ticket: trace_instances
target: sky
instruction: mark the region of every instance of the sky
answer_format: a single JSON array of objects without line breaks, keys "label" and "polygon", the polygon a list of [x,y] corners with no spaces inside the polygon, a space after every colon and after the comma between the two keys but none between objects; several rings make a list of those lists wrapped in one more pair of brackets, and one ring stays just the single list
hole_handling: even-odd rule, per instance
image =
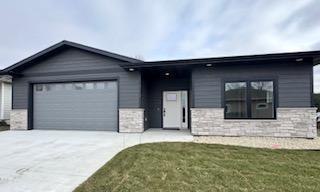
[{"label": "sky", "polygon": [[[68,40],[132,57],[142,58],[147,61],[156,60],[179,59],[271,53],[320,50],[320,0],[195,0],[75,0],[30,0],[26,1],[8,0],[0,2],[0,68],[4,68],[50,46],[63,40]],[[314,68],[314,91],[320,93],[320,65]]]}]

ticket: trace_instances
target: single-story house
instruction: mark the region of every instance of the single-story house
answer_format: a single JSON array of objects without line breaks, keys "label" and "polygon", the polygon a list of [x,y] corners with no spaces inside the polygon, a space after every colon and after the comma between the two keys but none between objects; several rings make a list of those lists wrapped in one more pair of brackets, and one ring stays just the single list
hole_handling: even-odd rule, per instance
[{"label": "single-story house", "polygon": [[316,109],[312,105],[313,82],[313,66],[319,62],[320,51],[269,54],[177,60],[155,61],[147,62],[67,41],[62,41],[3,70],[2,74],[12,75],[13,97],[13,109],[11,115],[11,129],[26,130],[30,129],[89,130],[128,132],[142,132],[149,128],[180,129],[189,129],[192,135],[253,136],[294,137],[316,138]]},{"label": "single-story house", "polygon": [[11,81],[11,77],[7,75],[2,75],[4,76],[0,76],[0,121],[3,122],[3,120],[6,124],[10,124],[10,118],[11,106],[12,94]]}]

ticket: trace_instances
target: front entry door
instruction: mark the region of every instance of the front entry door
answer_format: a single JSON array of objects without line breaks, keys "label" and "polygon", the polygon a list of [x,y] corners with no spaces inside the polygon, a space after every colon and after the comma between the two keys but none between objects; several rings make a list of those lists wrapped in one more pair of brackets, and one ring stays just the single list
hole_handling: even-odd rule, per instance
[{"label": "front entry door", "polygon": [[163,94],[163,109],[162,113],[163,117],[163,127],[166,128],[176,128],[174,129],[181,128],[187,128],[188,126],[188,104],[187,91],[164,91]]}]

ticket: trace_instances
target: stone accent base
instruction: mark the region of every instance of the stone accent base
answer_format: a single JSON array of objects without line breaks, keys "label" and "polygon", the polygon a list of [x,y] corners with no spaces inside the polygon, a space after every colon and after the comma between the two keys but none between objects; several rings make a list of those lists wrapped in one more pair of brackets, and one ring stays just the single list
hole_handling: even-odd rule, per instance
[{"label": "stone accent base", "polygon": [[119,109],[119,132],[124,133],[140,133],[144,131],[144,109],[138,108],[121,108],[123,109]]},{"label": "stone accent base", "polygon": [[27,130],[28,128],[28,111],[25,109],[13,109],[10,114],[10,129],[13,130]]},{"label": "stone accent base", "polygon": [[277,119],[267,120],[228,120],[224,119],[224,108],[193,108],[191,111],[191,131],[193,135],[206,135],[229,136],[259,136],[282,137],[291,137],[314,138],[317,136],[316,119],[316,108],[277,108]]}]

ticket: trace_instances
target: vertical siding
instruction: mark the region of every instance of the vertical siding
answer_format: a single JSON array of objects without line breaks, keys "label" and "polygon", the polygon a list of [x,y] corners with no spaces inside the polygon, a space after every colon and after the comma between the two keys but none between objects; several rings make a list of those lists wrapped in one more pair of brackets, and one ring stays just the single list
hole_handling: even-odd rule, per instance
[{"label": "vertical siding", "polygon": [[194,91],[194,107],[222,107],[223,84],[224,80],[237,80],[260,79],[275,79],[278,83],[278,103],[279,107],[311,107],[311,89],[312,84],[311,80],[312,74],[312,63],[275,63],[273,64],[247,65],[219,66],[210,68],[200,67],[194,68],[192,74],[192,83]]},{"label": "vertical siding", "polygon": [[84,51],[74,48],[70,48],[56,54],[45,60],[38,62],[20,72],[24,75],[21,77],[14,77],[13,82],[13,109],[28,109],[28,89],[29,82],[67,81],[83,80],[110,79],[118,79],[119,83],[119,108],[135,108],[140,107],[140,95],[141,79],[140,72],[128,72],[122,69],[119,65],[120,61]]}]

